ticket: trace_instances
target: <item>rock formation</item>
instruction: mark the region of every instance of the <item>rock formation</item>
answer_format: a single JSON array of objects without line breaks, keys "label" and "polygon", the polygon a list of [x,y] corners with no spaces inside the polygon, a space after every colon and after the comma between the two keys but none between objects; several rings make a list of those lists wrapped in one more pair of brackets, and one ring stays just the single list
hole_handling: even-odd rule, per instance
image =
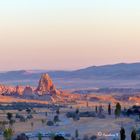
[{"label": "rock formation", "polygon": [[61,101],[63,100],[63,96],[62,98],[61,95],[62,91],[57,90],[54,85],[52,80],[48,74],[43,74],[40,79],[37,88],[32,87],[28,86],[19,86],[19,85],[15,87],[14,86],[10,86],[0,85],[0,93],[1,95],[5,95],[9,96],[18,97],[26,99],[37,99],[41,100],[52,101],[54,102],[60,100],[58,101],[62,100]]},{"label": "rock formation", "polygon": [[15,92],[15,87],[10,86],[0,85],[0,94],[7,95],[8,95]]},{"label": "rock formation", "polygon": [[22,96],[23,95],[24,87],[18,85],[17,87],[16,85],[16,89],[15,93],[18,95]]},{"label": "rock formation", "polygon": [[41,77],[40,82],[39,80],[39,84],[36,90],[36,91],[39,95],[52,94],[56,94],[57,91],[52,81],[52,80],[48,74],[43,74]]},{"label": "rock formation", "polygon": [[23,95],[28,95],[26,96],[30,95],[28,96],[33,95],[33,90],[30,86],[26,86],[23,92]]}]

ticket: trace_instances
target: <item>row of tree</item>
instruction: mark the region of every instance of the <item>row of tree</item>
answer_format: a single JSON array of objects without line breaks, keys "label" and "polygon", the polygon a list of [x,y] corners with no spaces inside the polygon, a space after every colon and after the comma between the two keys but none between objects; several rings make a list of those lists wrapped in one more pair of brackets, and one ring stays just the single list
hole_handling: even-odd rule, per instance
[{"label": "row of tree", "polygon": [[[115,109],[114,113],[116,118],[120,117],[121,111],[121,107],[120,103],[117,103]],[[101,113],[103,109],[103,107],[101,106],[97,107],[96,105],[95,110],[96,113]],[[112,113],[112,108],[110,102],[108,105],[108,115],[111,115]]]},{"label": "row of tree", "polygon": [[[120,140],[126,140],[125,128],[124,130],[123,126],[120,131]],[[140,140],[140,138],[137,138],[137,134],[135,129],[133,129],[131,133],[131,140]]]}]

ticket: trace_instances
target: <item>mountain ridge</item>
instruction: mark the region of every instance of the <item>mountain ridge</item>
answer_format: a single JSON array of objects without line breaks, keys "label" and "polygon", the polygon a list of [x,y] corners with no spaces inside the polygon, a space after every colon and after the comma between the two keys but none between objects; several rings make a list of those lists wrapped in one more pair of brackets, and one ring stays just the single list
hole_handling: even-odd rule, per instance
[{"label": "mountain ridge", "polygon": [[111,80],[119,80],[123,81],[124,80],[128,81],[133,80],[138,81],[139,84],[140,82],[140,63],[136,62],[138,63],[121,63],[105,65],[97,66],[91,66],[89,67],[76,70],[68,71],[62,70],[64,71],[58,70],[49,71],[47,70],[26,70],[12,71],[4,72],[0,73],[0,83],[5,84],[5,83],[7,84],[8,83],[16,85],[17,83],[27,85],[33,84],[38,82],[38,80],[43,73],[47,73],[55,80],[53,81],[59,83],[63,80],[64,81],[61,85],[62,86],[64,82],[65,82],[68,81],[68,85],[71,80],[78,82],[77,81],[72,79],[79,79],[89,81],[87,80],[98,81],[100,82],[104,80],[107,81],[106,83]]}]

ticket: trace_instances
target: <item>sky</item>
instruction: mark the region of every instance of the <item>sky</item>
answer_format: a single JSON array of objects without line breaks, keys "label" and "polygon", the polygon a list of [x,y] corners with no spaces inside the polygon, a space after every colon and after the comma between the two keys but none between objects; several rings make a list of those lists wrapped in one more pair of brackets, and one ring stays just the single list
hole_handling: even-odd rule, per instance
[{"label": "sky", "polygon": [[0,71],[9,70],[31,69],[68,70],[77,69],[89,66],[111,64],[123,62],[131,63],[132,62],[140,62],[140,0],[66,0],[0,0]]}]

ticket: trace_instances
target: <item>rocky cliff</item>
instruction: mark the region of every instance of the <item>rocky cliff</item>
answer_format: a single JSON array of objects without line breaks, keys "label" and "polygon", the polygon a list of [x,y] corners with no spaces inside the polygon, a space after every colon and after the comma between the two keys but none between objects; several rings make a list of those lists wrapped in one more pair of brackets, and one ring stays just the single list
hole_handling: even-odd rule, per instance
[{"label": "rocky cliff", "polygon": [[46,95],[53,95],[61,93],[58,91],[53,83],[52,79],[51,78],[48,74],[43,74],[40,79],[38,84],[37,88],[36,88],[29,86],[19,86],[19,85],[15,87],[14,86],[10,86],[0,85],[0,94],[5,95],[7,95],[24,96],[22,95],[26,96],[37,95],[41,96]]},{"label": "rocky cliff", "polygon": [[40,79],[38,86],[36,90],[37,94],[41,95],[52,94],[57,94],[58,93],[57,89],[56,89],[54,84],[53,84],[52,80],[48,74],[43,74]]}]

